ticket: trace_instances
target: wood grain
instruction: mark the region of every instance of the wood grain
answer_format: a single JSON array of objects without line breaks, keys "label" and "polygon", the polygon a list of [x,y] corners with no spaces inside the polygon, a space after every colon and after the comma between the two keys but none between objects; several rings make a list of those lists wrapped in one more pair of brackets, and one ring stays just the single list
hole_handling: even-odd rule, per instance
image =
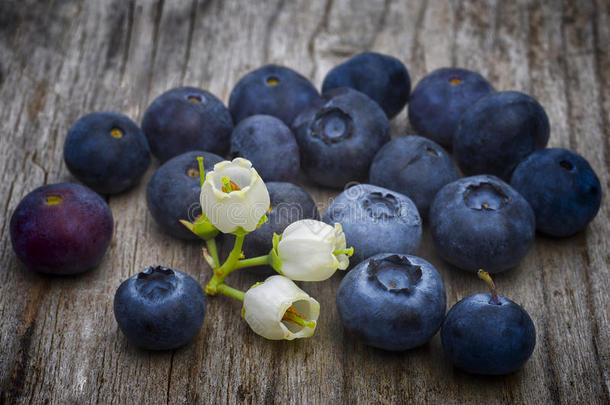
[{"label": "wood grain", "polygon": [[[320,301],[323,310],[314,338],[295,342],[271,342],[254,335],[239,317],[239,304],[223,297],[209,298],[206,320],[196,340],[182,349],[161,353],[144,352],[131,346],[119,332],[112,311],[113,293],[123,280],[151,264],[162,264],[186,271],[203,283],[210,276],[197,244],[177,241],[161,233],[148,214],[144,197],[145,185],[159,163],[155,161],[137,188],[108,199],[115,218],[115,238],[100,268],[80,276],[59,278],[34,274],[18,263],[8,239],[8,220],[17,203],[30,191],[45,183],[73,180],[62,159],[63,140],[70,125],[82,114],[97,110],[121,111],[139,122],[147,105],[160,93],[179,84],[206,88],[227,102],[231,88],[242,74],[267,62],[292,66],[319,85],[328,70],[345,58],[368,49],[395,55],[407,64],[414,84],[434,68],[453,65],[480,71],[500,90],[516,89],[534,95],[546,109],[552,126],[550,145],[571,148],[587,158],[600,177],[605,192],[610,188],[610,3],[603,0],[567,1],[520,0],[514,1],[371,0],[279,1],[130,0],[66,1],[3,0],[0,4],[0,211],[0,403],[409,403],[610,403],[610,292],[610,205],[606,192],[599,214],[585,232],[563,240],[538,237],[534,248],[519,267],[495,279],[504,294],[525,306],[537,326],[537,345],[531,360],[516,374],[495,378],[473,377],[453,369],[443,354],[438,335],[426,346],[403,353],[389,353],[363,346],[343,331],[333,300],[341,276],[324,283],[302,283],[303,288]],[[485,288],[474,277],[451,267],[436,255],[426,228],[419,255],[434,263],[446,282],[448,305]],[[301,179],[323,212],[336,191],[321,189]],[[392,121],[393,137],[412,132],[405,111]],[[244,289],[257,279],[249,274],[236,274],[231,281]]]}]

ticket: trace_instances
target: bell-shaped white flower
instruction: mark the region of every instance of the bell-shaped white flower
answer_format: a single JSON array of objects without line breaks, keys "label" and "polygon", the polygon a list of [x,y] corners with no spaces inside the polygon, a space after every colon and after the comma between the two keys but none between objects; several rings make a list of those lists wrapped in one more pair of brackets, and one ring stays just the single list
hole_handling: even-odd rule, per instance
[{"label": "bell-shaped white flower", "polygon": [[320,309],[319,303],[298,287],[294,282],[287,278],[279,275],[268,277],[264,282],[255,284],[245,294],[243,302],[242,315],[254,332],[270,340],[290,340],[309,337],[314,333]]},{"label": "bell-shaped white flower", "polygon": [[242,158],[236,158],[232,161],[224,161],[216,164],[213,171],[208,172],[203,183],[200,197],[202,211],[212,224],[223,233],[234,233],[241,228],[248,233],[255,230],[263,218],[270,205],[270,199],[268,191],[263,181],[257,172],[252,166],[251,162]]},{"label": "bell-shaped white flower", "polygon": [[274,237],[274,247],[271,253],[272,258],[271,264],[278,272],[293,280],[304,281],[321,281],[330,278],[337,269],[346,270],[349,264],[349,258],[353,253],[353,248],[346,249],[346,238],[339,223],[335,223],[334,227],[323,222],[307,219],[295,222],[289,225],[280,237]]}]

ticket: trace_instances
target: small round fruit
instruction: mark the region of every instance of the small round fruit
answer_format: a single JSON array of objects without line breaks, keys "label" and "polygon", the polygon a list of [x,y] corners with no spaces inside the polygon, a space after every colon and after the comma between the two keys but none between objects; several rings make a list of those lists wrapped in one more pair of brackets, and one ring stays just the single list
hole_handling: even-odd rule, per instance
[{"label": "small round fruit", "polygon": [[10,235],[13,248],[17,256],[28,268],[43,273],[67,275],[81,273],[98,266],[102,260],[111,240],[113,232],[113,214],[104,199],[87,187],[73,183],[59,183],[41,186],[26,195],[13,212],[10,222]]},{"label": "small round fruit", "polygon": [[446,147],[452,147],[454,133],[459,121],[466,110],[482,97],[494,92],[493,88],[489,82],[478,73],[470,70],[458,68],[441,68],[430,73],[420,80],[413,92],[409,104],[409,121],[417,133],[433,140]]},{"label": "small round fruit", "polygon": [[441,331],[442,344],[445,352],[455,366],[470,373],[488,375],[502,375],[514,372],[521,367],[529,358],[534,350],[536,339],[535,327],[528,313],[521,306],[503,296],[497,295],[498,302],[494,302],[490,293],[481,293],[466,297],[454,305],[448,313],[443,323]]},{"label": "small round fruit", "polygon": [[601,185],[597,176],[587,161],[581,156],[566,149],[552,148],[534,152],[518,165],[511,178],[511,184],[531,205],[535,213],[537,230],[551,236],[562,237],[570,236],[584,229],[591,220],[596,216],[601,204]]},{"label": "small round fruit", "polygon": [[[242,249],[246,258],[250,258],[269,254],[272,248],[272,240],[274,232],[279,235],[283,233],[286,227],[294,222],[304,219],[319,219],[320,215],[313,199],[306,190],[294,184],[283,182],[268,182],[266,184],[269,194],[271,207],[267,214],[268,220],[246,238]],[[222,248],[223,257],[228,257],[230,250],[234,247],[235,235],[224,234]],[[244,269],[260,275],[272,275],[277,273],[269,266],[260,266]]]},{"label": "small round fruit", "polygon": [[150,155],[148,143],[141,129],[130,119],[124,115],[112,112],[94,112],[79,118],[72,126],[69,131],[64,144],[64,160],[70,172],[79,180],[97,192],[103,194],[114,194],[124,191],[138,183],[150,164]]},{"label": "small round fruit", "polygon": [[319,93],[310,81],[295,71],[286,67],[275,65],[266,65],[248,73],[240,79],[231,92],[229,103],[229,108],[235,124],[250,116],[261,114],[274,116],[283,121],[287,126],[291,125],[295,117],[307,106],[319,97]]},{"label": "small round fruit", "polygon": [[201,89],[190,87],[181,87],[167,91],[154,100],[145,112],[142,122],[142,128],[148,140],[153,155],[163,162],[173,157],[189,151],[198,150],[205,150],[222,156],[227,153],[230,143],[230,135],[233,128],[233,123],[229,112],[222,102],[210,92]]},{"label": "small round fruit", "polygon": [[405,195],[380,187],[368,184],[360,184],[345,190],[335,198],[323,216],[323,221],[331,225],[337,222],[341,223],[346,238],[347,246],[354,246],[354,253],[349,262],[356,264],[374,255],[389,251],[394,251],[403,254],[414,254],[417,250],[421,241],[422,229],[421,219],[415,204]]},{"label": "small round fruit", "polygon": [[204,172],[212,171],[215,164],[225,160],[216,154],[200,151],[191,151],[172,158],[166,162],[157,169],[147,185],[146,199],[148,208],[154,220],[165,232],[174,237],[186,240],[199,240],[197,236],[184,227],[178,220],[194,221],[201,213],[200,199],[201,187],[200,175],[197,157],[204,157]]},{"label": "small round fruit", "polygon": [[355,267],[343,278],[338,289],[336,300],[341,321],[346,329],[365,344],[386,350],[397,351],[407,350],[423,345],[431,339],[440,327],[445,315],[446,303],[445,287],[441,277],[435,268],[425,260],[419,257],[392,253],[382,253],[374,256],[362,262]]},{"label": "small round fruit", "polygon": [[431,204],[437,192],[445,185],[459,178],[459,173],[450,155],[438,144],[424,137],[413,135],[394,139],[384,145],[377,153],[370,168],[369,179],[371,183],[402,193],[412,199],[422,217],[426,218]]},{"label": "small round fruit", "polygon": [[494,274],[517,266],[526,255],[533,244],[535,233],[535,220],[534,213],[528,202],[516,191],[506,183],[494,176],[480,175],[457,180],[444,186],[437,194],[432,204],[429,217],[431,234],[437,250],[443,259],[459,268],[475,272],[481,267]]},{"label": "small round fruit", "polygon": [[518,164],[535,150],[544,148],[548,141],[550,131],[548,117],[543,107],[533,98],[525,94],[512,91],[503,91],[488,95],[480,99],[463,114],[455,133],[453,141],[453,148],[454,156],[462,172],[467,175],[482,174],[490,174],[495,175],[506,181],[510,180],[511,173]]},{"label": "small round fruit", "polygon": [[394,57],[373,52],[364,52],[351,58],[330,70],[323,81],[321,92],[325,93],[333,89],[343,87],[349,87],[364,93],[380,105],[389,119],[397,115],[404,107],[409,99],[411,87],[410,77],[407,69],[401,61]]},{"label": "small round fruit", "polygon": [[327,92],[323,96],[300,113],[293,123],[293,129],[301,154],[301,166],[310,179],[323,186],[341,188],[351,181],[362,181],[367,178],[369,167],[375,154],[390,138],[390,127],[386,116],[377,103],[364,94],[352,89],[344,87]]},{"label": "small round fruit", "polygon": [[249,160],[262,178],[266,181],[295,181],[298,175],[300,166],[299,150],[294,135],[288,126],[278,118],[267,115],[255,115],[242,120],[234,129],[231,136],[231,157],[243,157]]},{"label": "small round fruit", "polygon": [[204,321],[206,306],[205,295],[199,283],[190,276],[182,272],[161,266],[156,266],[148,268],[124,281],[116,291],[114,299],[114,314],[119,327],[130,343],[147,350],[168,350],[177,348],[186,344],[196,336]]}]

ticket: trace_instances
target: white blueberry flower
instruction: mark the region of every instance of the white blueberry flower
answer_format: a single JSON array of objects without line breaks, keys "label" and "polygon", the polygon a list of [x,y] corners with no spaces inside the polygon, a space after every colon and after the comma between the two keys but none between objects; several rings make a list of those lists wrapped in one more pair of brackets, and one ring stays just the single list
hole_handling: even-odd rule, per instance
[{"label": "white blueberry flower", "polygon": [[349,264],[349,258],[353,253],[353,248],[347,249],[345,236],[339,223],[335,223],[334,227],[323,222],[308,219],[295,222],[289,225],[280,237],[274,236],[271,263],[275,270],[293,280],[304,281],[321,281],[330,278],[337,269],[346,270]]},{"label": "white blueberry flower", "polygon": [[242,158],[236,158],[232,161],[224,161],[216,164],[213,171],[208,172],[201,190],[200,200],[202,211],[212,224],[223,233],[233,233],[242,229],[247,232],[255,230],[263,218],[270,205],[270,199],[268,191],[263,181],[257,172],[252,166],[251,162]]},{"label": "white blueberry flower", "polygon": [[319,303],[298,287],[294,282],[287,278],[279,275],[268,277],[264,282],[255,284],[245,294],[243,302],[242,315],[254,332],[270,340],[290,340],[309,337],[314,333],[320,309]]}]

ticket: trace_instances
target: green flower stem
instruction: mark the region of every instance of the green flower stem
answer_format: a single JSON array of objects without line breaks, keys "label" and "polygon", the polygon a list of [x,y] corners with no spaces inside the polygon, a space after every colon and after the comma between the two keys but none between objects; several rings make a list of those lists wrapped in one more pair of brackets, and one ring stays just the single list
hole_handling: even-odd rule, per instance
[{"label": "green flower stem", "polygon": [[227,259],[222,266],[214,270],[214,274],[212,278],[205,288],[205,292],[210,295],[217,295],[218,287],[231,272],[235,270],[236,265],[242,253],[243,242],[246,235],[245,233],[236,235],[234,246]]},{"label": "green flower stem", "polygon": [[200,186],[202,187],[205,181],[205,176],[204,165],[203,160],[205,159],[201,156],[197,157],[197,158],[200,176]]},{"label": "green flower stem", "polygon": [[244,292],[237,289],[231,287],[223,283],[217,286],[217,292],[228,296],[239,300],[243,302],[245,294]]},{"label": "green flower stem", "polygon": [[214,262],[213,270],[215,270],[220,266],[220,262],[218,254],[216,245],[215,238],[213,238],[205,240],[208,250]]},{"label": "green flower stem", "polygon": [[251,258],[240,260],[236,263],[235,268],[235,269],[239,269],[249,267],[267,265],[269,264],[269,255],[266,255],[262,256]]}]

